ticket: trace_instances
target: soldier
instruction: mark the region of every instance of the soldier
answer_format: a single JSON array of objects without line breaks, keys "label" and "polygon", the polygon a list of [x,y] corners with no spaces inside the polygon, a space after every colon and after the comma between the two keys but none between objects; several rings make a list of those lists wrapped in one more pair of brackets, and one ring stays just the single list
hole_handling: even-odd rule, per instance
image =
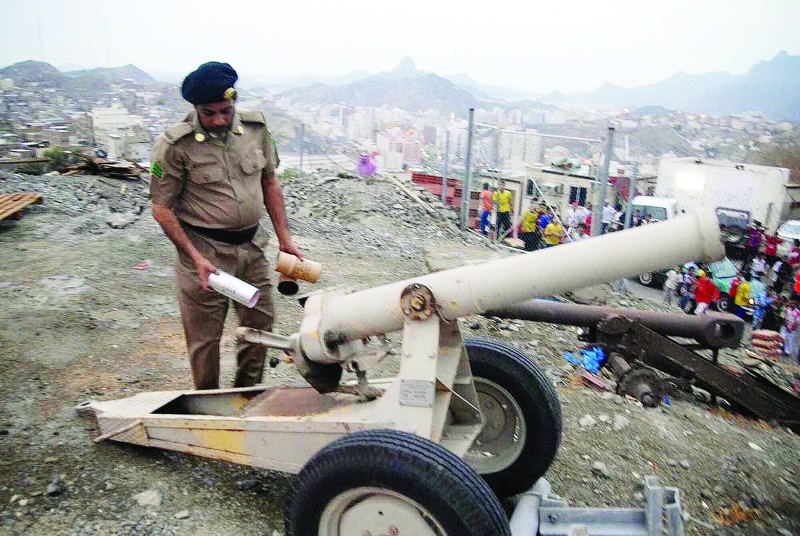
[{"label": "soldier", "polygon": [[[262,112],[235,111],[237,73],[228,63],[208,62],[188,75],[182,83],[181,94],[194,107],[181,122],[167,129],[157,141],[151,159],[151,204],[153,216],[176,247],[178,256],[175,267],[177,294],[196,389],[214,389],[219,387],[220,340],[229,304],[228,298],[209,289],[208,274],[223,270],[259,288],[262,294],[253,309],[233,303],[241,325],[271,331],[274,318],[269,267],[264,252],[269,233],[258,224],[265,210],[271,219],[281,251],[302,257],[290,234],[282,192],[275,174],[279,161],[276,149]],[[266,351],[260,345],[240,344],[237,351],[236,387],[253,386],[261,381]]]}]

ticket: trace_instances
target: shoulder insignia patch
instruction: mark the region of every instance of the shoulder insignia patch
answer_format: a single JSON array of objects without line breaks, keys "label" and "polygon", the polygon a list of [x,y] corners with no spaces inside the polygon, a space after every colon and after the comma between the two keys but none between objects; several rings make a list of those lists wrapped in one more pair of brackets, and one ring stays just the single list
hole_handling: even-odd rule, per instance
[{"label": "shoulder insignia patch", "polygon": [[258,111],[241,111],[239,113],[241,121],[251,123],[257,123],[266,125],[266,121],[264,116],[262,112]]},{"label": "shoulder insignia patch", "polygon": [[156,161],[152,163],[150,171],[152,175],[158,178],[158,179],[162,179],[163,171],[159,163],[159,162]]},{"label": "shoulder insignia patch", "polygon": [[183,122],[172,126],[167,129],[164,133],[168,143],[173,144],[193,131],[193,127],[190,123]]}]

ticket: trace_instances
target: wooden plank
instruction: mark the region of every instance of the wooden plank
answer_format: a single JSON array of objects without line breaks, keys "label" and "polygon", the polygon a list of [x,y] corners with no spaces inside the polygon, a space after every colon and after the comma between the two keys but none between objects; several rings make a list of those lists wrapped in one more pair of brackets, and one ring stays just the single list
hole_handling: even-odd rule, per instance
[{"label": "wooden plank", "polygon": [[9,217],[14,217],[18,219],[21,215],[21,211],[26,207],[32,204],[40,204],[44,201],[42,194],[34,192],[22,193],[0,194],[0,221]]},{"label": "wooden plank", "polygon": [[14,205],[20,202],[25,197],[21,194],[7,194],[4,196],[0,196],[0,209]]}]

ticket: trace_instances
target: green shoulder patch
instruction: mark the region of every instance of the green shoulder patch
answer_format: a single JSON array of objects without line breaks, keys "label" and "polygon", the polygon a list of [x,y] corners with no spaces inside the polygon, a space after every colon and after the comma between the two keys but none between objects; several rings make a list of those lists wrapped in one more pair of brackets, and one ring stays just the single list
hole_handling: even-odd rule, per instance
[{"label": "green shoulder patch", "polygon": [[150,171],[152,175],[158,178],[158,179],[162,179],[163,171],[158,161],[152,163]]}]

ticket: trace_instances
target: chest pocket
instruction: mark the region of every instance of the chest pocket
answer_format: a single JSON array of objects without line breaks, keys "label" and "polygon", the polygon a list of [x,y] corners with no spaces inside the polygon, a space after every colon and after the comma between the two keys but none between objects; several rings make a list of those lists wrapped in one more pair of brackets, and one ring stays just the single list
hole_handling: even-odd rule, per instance
[{"label": "chest pocket", "polygon": [[266,165],[266,159],[262,151],[258,149],[259,150],[253,151],[242,157],[240,164],[241,169],[244,174],[248,176],[260,174]]},{"label": "chest pocket", "polygon": [[222,163],[213,157],[200,155],[194,156],[189,157],[189,173],[191,181],[200,184],[207,184],[224,181],[225,174],[222,168]]}]

